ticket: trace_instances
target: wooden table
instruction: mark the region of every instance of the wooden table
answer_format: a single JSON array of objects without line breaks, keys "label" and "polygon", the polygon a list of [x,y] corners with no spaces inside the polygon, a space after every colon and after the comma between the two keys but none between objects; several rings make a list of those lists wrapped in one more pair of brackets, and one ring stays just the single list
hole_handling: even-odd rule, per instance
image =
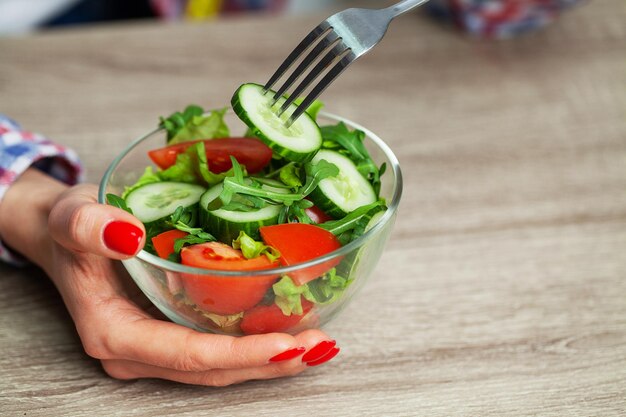
[{"label": "wooden table", "polygon": [[[96,361],[85,355],[56,290],[38,270],[0,266],[0,414],[10,416],[126,415],[341,416],[523,416],[623,416],[626,412],[626,58],[626,11],[621,0],[594,1],[572,12],[545,31],[509,41],[484,42],[467,39],[417,13],[398,20],[378,48],[348,71],[324,96],[329,109],[370,127],[391,145],[404,167],[405,192],[393,238],[371,281],[337,321],[326,327],[344,349],[334,361],[294,378],[214,389],[153,380],[122,382],[107,378]],[[200,25],[114,25],[54,32],[0,41],[0,108],[29,128],[76,148],[89,168],[89,181],[97,181],[114,155],[129,141],[156,123],[158,117],[195,101],[211,108],[226,103],[239,82],[264,81],[304,32],[320,20],[320,16],[295,19],[232,20]]]}]

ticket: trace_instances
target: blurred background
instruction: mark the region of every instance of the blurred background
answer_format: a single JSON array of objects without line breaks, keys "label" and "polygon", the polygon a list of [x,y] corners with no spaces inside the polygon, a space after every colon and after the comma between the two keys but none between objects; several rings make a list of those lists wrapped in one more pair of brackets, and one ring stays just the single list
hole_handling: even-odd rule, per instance
[{"label": "blurred background", "polygon": [[[43,28],[117,20],[139,19],[192,20],[207,20],[226,15],[258,13],[273,13],[300,14],[319,11],[341,6],[350,2],[339,0],[172,0],[0,0],[0,34],[17,34]],[[366,0],[358,3],[368,6],[375,7],[380,1]]]},{"label": "blurred background", "polygon": [[[0,35],[13,35],[63,26],[119,20],[140,19],[183,20],[198,21],[214,19],[223,16],[270,13],[275,14],[292,14],[319,13],[351,7],[363,7],[376,8],[390,5],[395,1],[370,0],[157,0],[0,0]],[[554,20],[562,11],[583,0],[431,0],[424,8],[434,17],[452,24],[459,29],[478,36],[500,38],[510,37],[542,27]]]}]

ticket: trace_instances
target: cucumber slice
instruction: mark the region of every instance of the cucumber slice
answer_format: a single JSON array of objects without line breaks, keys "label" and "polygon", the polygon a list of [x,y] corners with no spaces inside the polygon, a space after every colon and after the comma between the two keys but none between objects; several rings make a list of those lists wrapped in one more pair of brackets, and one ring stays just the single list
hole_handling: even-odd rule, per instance
[{"label": "cucumber slice", "polygon": [[337,152],[325,149],[319,151],[314,157],[311,162],[315,164],[322,160],[335,164],[339,170],[339,175],[321,180],[318,187],[308,196],[314,203],[329,215],[335,218],[340,218],[360,207],[375,202],[377,198],[372,186],[360,173],[353,162],[347,157]]},{"label": "cucumber slice", "polygon": [[[222,182],[211,188],[203,194],[200,200],[200,207],[199,214],[201,227],[205,230],[209,232],[220,241],[230,245],[239,235],[240,231],[244,231],[249,236],[256,240],[260,240],[259,227],[264,226],[277,224],[282,205],[269,205],[257,210],[244,212],[219,209],[215,210],[208,210],[209,204],[219,197],[223,187]],[[264,186],[262,187],[278,192],[289,192],[287,190]]]},{"label": "cucumber slice", "polygon": [[[300,116],[288,129],[284,123],[297,107],[294,103],[284,112],[282,117],[278,117],[270,106],[270,101],[275,93],[271,89],[263,95],[263,86],[251,83],[240,86],[233,96],[231,103],[236,114],[250,129],[253,133],[271,148],[276,153],[291,161],[299,162],[308,159],[320,149],[322,142],[322,136],[318,125],[310,115],[306,113]],[[280,108],[285,99],[281,98],[274,106],[276,110]]]},{"label": "cucumber slice", "polygon": [[126,203],[136,217],[145,224],[161,219],[170,215],[180,206],[187,207],[191,206],[197,203],[206,189],[201,186],[187,183],[173,182],[156,182],[145,185],[134,190],[126,196]]}]

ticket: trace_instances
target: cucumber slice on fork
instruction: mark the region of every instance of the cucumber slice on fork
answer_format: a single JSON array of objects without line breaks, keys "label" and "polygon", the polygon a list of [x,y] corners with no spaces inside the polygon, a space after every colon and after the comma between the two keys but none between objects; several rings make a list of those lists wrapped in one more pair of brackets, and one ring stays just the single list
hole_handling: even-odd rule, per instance
[{"label": "cucumber slice on fork", "polygon": [[308,114],[304,114],[295,121],[290,127],[286,127],[286,122],[297,106],[292,103],[280,118],[277,113],[285,99],[281,98],[271,107],[272,99],[275,93],[271,90],[264,92],[264,86],[252,83],[241,85],[233,96],[231,103],[236,114],[254,133],[258,137],[278,154],[290,161],[300,162],[311,158],[320,148],[322,144],[322,136],[318,125]]}]

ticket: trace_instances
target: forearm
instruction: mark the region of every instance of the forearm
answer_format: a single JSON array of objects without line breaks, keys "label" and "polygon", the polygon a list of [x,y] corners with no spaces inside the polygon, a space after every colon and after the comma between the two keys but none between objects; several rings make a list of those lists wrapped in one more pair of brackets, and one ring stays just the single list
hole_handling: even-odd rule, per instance
[{"label": "forearm", "polygon": [[46,269],[52,250],[52,240],[48,232],[48,217],[54,203],[62,192],[66,190],[67,186],[34,168],[30,168],[22,174],[8,190],[0,203],[0,237],[5,244],[15,251],[21,254],[34,263]]}]

